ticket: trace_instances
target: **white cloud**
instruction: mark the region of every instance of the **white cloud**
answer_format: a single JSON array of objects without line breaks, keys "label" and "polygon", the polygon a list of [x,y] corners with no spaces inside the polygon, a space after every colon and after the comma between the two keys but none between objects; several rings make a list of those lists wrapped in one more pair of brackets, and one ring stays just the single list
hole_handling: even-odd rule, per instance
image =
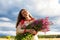
[{"label": "white cloud", "polygon": [[6,17],[0,17],[0,20],[7,21],[12,21],[12,20]]},{"label": "white cloud", "polygon": [[58,35],[59,34],[60,36],[60,32],[53,32],[49,31],[51,32],[47,32],[47,34],[52,34],[50,35],[54,34],[52,35]]},{"label": "white cloud", "polygon": [[15,27],[15,23],[12,22],[12,20],[6,17],[0,17],[0,27]]},{"label": "white cloud", "polygon": [[15,23],[7,22],[0,22],[0,27],[15,27]]},{"label": "white cloud", "polygon": [[38,32],[38,35],[60,35],[60,32],[56,32],[48,31],[50,32],[46,32],[46,34],[43,32]]},{"label": "white cloud", "polygon": [[60,25],[60,17],[59,17],[54,20],[51,21],[56,25]]},{"label": "white cloud", "polygon": [[50,26],[50,31],[56,32],[60,32],[60,28],[59,30],[60,26],[60,17],[58,17],[54,18],[53,20],[51,20],[53,24],[53,25]]},{"label": "white cloud", "polygon": [[[34,12],[36,11],[38,13],[36,15],[40,16],[38,15],[43,16],[60,16],[60,3],[59,5],[58,0],[30,0],[30,2],[26,1],[26,5],[25,6],[29,5],[31,7],[26,7],[27,9],[31,8],[33,13]],[[33,10],[34,10],[34,11],[33,12]],[[35,14],[34,13],[34,15],[35,15]]]},{"label": "white cloud", "polygon": [[19,12],[20,11],[16,12],[13,12],[12,15],[14,16],[18,16]]},{"label": "white cloud", "polygon": [[8,8],[10,7],[8,6],[12,7],[10,6],[22,4],[22,1],[24,0],[0,0],[0,4],[2,4],[5,9],[5,7]]},{"label": "white cloud", "polygon": [[59,5],[58,0],[49,0],[48,7],[43,9],[42,10],[41,15],[44,15],[42,16],[46,15],[47,17],[47,15],[52,16],[60,16],[60,3]]},{"label": "white cloud", "polygon": [[23,3],[22,4],[23,0],[0,0],[0,14],[4,13],[5,15],[7,11],[15,7],[20,8],[21,7]]},{"label": "white cloud", "polygon": [[[60,16],[60,3],[59,5],[58,0],[25,0],[23,3],[23,0],[0,0],[0,4],[2,5],[0,9],[0,14],[4,13],[9,10],[13,7],[19,7],[19,8],[23,6],[25,7],[23,8],[29,9],[31,12],[32,13],[35,15],[42,16]],[[7,22],[0,22],[0,26],[9,27],[15,27],[15,23]],[[57,17],[55,21],[54,19],[53,21],[56,25],[60,25],[60,18],[57,19]],[[8,18],[2,17],[4,18],[0,18],[0,20],[7,21],[12,21]],[[12,15],[16,16],[18,13],[19,12],[13,12]],[[52,28],[51,32],[53,30],[53,31],[58,31],[59,29],[54,29],[54,30]],[[32,12],[36,12],[36,14],[34,13]],[[56,32],[53,32],[53,34],[54,33]],[[57,32],[57,34],[58,33],[60,32]],[[14,33],[13,32],[13,34],[14,34]]]},{"label": "white cloud", "polygon": [[[56,26],[51,27],[50,31],[52,31],[52,32],[59,32],[60,29],[57,29],[57,27]],[[54,27],[56,27],[54,28]]]},{"label": "white cloud", "polygon": [[0,33],[12,36],[16,36],[16,32],[14,31],[0,31]]},{"label": "white cloud", "polygon": [[[10,8],[14,6],[15,7],[21,8],[20,7],[24,6],[24,8],[28,9],[33,12],[35,12],[36,10],[37,14],[36,15],[40,16],[38,15],[43,16],[60,16],[60,3],[59,5],[58,0],[25,0],[27,1],[19,0],[0,0],[0,5],[1,3],[3,7],[2,8],[0,12],[6,11],[5,12],[7,11],[5,10],[12,9]],[[33,11],[33,10],[34,10],[35,11]],[[34,14],[35,13],[33,13],[33,14]]]}]

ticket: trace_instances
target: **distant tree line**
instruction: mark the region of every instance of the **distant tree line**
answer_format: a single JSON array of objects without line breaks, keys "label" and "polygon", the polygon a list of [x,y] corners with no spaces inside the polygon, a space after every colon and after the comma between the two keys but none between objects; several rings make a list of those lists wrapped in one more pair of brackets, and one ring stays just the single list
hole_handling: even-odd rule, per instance
[{"label": "distant tree line", "polygon": [[[60,38],[60,35],[38,35],[38,38]],[[7,36],[0,36],[0,38],[7,38]],[[9,37],[14,38],[16,36],[11,36]]]},{"label": "distant tree line", "polygon": [[60,38],[60,35],[38,35],[38,38]]}]

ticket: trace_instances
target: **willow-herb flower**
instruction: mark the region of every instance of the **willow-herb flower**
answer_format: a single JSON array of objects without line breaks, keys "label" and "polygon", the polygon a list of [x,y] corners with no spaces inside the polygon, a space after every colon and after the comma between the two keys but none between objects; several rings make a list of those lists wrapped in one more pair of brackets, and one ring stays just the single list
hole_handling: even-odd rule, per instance
[{"label": "willow-herb flower", "polygon": [[[37,32],[40,31],[45,32],[49,31],[49,25],[51,24],[49,20],[48,21],[48,17],[44,18],[45,19],[41,18],[43,19],[38,19],[34,21],[27,26],[26,25],[26,29],[33,29],[37,31]],[[17,39],[15,40],[32,40],[33,35],[29,33],[23,33],[25,34],[17,35],[16,37]],[[22,29],[23,29],[23,28],[22,27]]]}]

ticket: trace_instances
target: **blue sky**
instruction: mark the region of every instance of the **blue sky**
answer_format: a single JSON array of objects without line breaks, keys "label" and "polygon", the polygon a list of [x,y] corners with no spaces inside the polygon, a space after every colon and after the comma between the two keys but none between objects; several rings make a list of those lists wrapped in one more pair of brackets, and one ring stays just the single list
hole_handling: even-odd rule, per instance
[{"label": "blue sky", "polygon": [[50,32],[49,30],[48,35],[50,33],[54,34],[55,32],[56,34],[60,33],[60,0],[0,0],[0,34],[5,35],[17,35],[15,34],[16,30],[15,32],[16,28],[15,27],[17,17],[20,10],[23,8],[27,9],[32,15],[33,17],[38,18],[43,18],[47,16],[49,16],[49,19],[55,24],[50,27]]}]

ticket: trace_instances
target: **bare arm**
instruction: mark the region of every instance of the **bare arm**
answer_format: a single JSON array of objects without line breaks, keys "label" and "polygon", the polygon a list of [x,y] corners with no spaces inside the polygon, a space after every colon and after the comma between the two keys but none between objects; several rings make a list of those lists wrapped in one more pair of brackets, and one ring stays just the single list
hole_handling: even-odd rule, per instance
[{"label": "bare arm", "polygon": [[[22,33],[20,34],[24,33],[24,31],[25,29],[21,29],[20,24],[16,29],[16,34]],[[26,29],[26,33],[27,32],[31,33],[32,34],[36,34],[36,31],[32,29]]]}]

